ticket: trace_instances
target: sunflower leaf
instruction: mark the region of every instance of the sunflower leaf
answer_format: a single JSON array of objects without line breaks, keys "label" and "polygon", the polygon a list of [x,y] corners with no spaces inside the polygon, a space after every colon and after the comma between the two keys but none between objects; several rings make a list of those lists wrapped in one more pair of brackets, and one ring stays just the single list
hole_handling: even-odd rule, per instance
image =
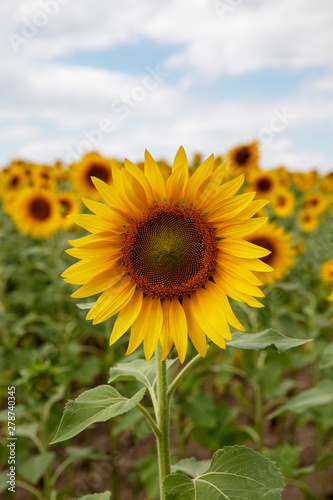
[{"label": "sunflower leaf", "polygon": [[291,348],[302,345],[312,340],[313,339],[305,339],[291,338],[273,329],[269,329],[256,333],[245,333],[240,331],[236,331],[232,333],[233,340],[225,343],[229,346],[244,349],[252,349],[257,350],[264,349],[268,347],[276,350],[281,353]]},{"label": "sunflower leaf", "polygon": [[74,400],[69,400],[66,405],[65,410],[55,437],[50,444],[53,444],[68,439],[76,435],[93,423],[105,421],[129,411],[137,405],[143,397],[145,392],[145,388],[140,389],[133,397],[129,399],[123,396],[114,388],[107,385],[100,386],[82,393],[79,397]]},{"label": "sunflower leaf", "polygon": [[281,492],[285,486],[279,469],[269,460],[257,452],[244,446],[231,446],[217,451],[213,456],[210,466],[206,471],[193,479],[181,474],[171,474],[164,479],[163,488],[167,500],[210,500],[221,498],[232,500],[244,499],[249,500],[265,499],[270,500],[279,500]]},{"label": "sunflower leaf", "polygon": [[[128,360],[118,363],[115,367],[111,367],[109,373],[109,378],[108,383],[112,383],[118,381],[122,381],[135,380],[141,383],[146,386],[149,390],[153,387],[156,377],[156,366],[155,357],[148,361],[141,359]],[[174,363],[176,359],[172,360],[167,360],[167,366],[168,370]]]},{"label": "sunflower leaf", "polygon": [[273,418],[283,413],[288,411],[292,412],[296,414],[301,414],[306,411],[323,405],[329,404],[333,402],[333,381],[326,379],[318,383],[318,385],[302,392],[289,400],[278,408],[271,414],[270,414],[269,418]]}]

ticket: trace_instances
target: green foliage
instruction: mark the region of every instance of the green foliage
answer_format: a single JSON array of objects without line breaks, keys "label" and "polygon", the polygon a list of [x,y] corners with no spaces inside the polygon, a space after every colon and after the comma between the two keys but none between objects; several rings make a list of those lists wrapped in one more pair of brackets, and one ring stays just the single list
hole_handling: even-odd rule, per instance
[{"label": "green foliage", "polygon": [[63,416],[56,434],[51,444],[66,440],[76,435],[93,423],[106,421],[131,410],[140,402],[144,395],[146,389],[142,389],[129,399],[124,397],[115,389],[107,385],[103,385],[82,393],[77,399],[68,401]]},{"label": "green foliage", "polygon": [[166,477],[163,484],[166,500],[212,500],[218,498],[227,498],[231,500],[239,500],[239,498],[250,500],[264,499],[271,500],[277,500],[281,498],[280,494],[285,485],[280,472],[274,464],[258,453],[246,447],[234,446],[218,450],[214,455],[208,469],[192,479],[182,474],[173,474]]},{"label": "green foliage", "polygon": [[276,350],[281,353],[287,350],[307,343],[309,340],[290,338],[275,330],[271,329],[268,329],[257,333],[249,334],[238,331],[232,333],[233,340],[227,343],[227,345],[238,348],[256,350],[264,349],[268,347]]}]

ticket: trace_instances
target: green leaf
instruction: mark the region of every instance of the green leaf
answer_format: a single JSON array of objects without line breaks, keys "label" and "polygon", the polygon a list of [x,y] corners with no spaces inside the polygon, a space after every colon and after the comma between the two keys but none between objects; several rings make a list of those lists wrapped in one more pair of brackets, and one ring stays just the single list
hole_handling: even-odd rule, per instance
[{"label": "green leaf", "polygon": [[246,333],[238,331],[232,333],[233,340],[225,343],[229,346],[245,349],[250,349],[259,350],[269,347],[281,353],[291,348],[299,346],[311,341],[311,339],[304,339],[290,338],[275,330],[272,329],[268,329],[257,333]]},{"label": "green leaf", "polygon": [[322,380],[317,386],[310,389],[306,390],[292,398],[289,401],[282,405],[269,416],[269,418],[273,418],[287,411],[292,412],[296,414],[300,414],[308,410],[315,408],[319,406],[328,404],[333,402],[333,382],[329,380]]},{"label": "green leaf", "polygon": [[111,496],[111,492],[109,491],[105,491],[107,492],[101,493],[91,494],[87,495],[77,498],[77,500],[110,500]]},{"label": "green leaf", "polygon": [[189,476],[194,477],[198,476],[204,473],[208,468],[210,464],[210,460],[206,460],[198,461],[193,457],[186,459],[184,459],[175,464],[171,466],[171,472],[175,473],[176,472],[182,472]]},{"label": "green leaf", "polygon": [[7,483],[7,480],[10,480],[9,476],[6,475],[9,474],[9,469],[10,468],[6,469],[0,473],[0,493],[4,492],[10,485],[11,484]]},{"label": "green leaf", "polygon": [[260,454],[249,448],[240,446],[224,447],[216,452],[207,471],[193,479],[181,474],[173,474],[166,477],[163,483],[166,500],[216,500],[220,499],[237,500],[277,500],[281,498],[280,493],[285,486],[280,472],[274,464]]},{"label": "green leaf", "polygon": [[64,413],[55,437],[51,443],[52,444],[68,439],[76,435],[93,423],[105,421],[122,414],[132,409],[140,402],[143,397],[145,392],[145,388],[141,389],[130,399],[124,397],[114,388],[107,385],[100,386],[82,393],[78,398],[67,402]]},{"label": "green leaf", "polygon": [[[112,383],[118,381],[132,381],[136,380],[144,385],[149,389],[153,387],[156,377],[156,366],[155,357],[148,361],[141,359],[137,359],[126,361],[119,363],[114,367],[110,368],[109,377],[108,383]],[[173,365],[176,360],[167,360],[167,367],[168,369]]]},{"label": "green leaf", "polygon": [[136,360],[119,363],[114,367],[110,368],[109,377],[108,383],[112,383],[117,381],[121,381],[136,380],[144,384],[147,388],[152,387],[154,381],[156,376],[155,359],[148,361],[141,359],[134,359]]},{"label": "green leaf", "polygon": [[46,453],[32,457],[31,456],[26,459],[22,465],[18,466],[18,470],[19,474],[23,476],[29,483],[35,485],[42,478],[49,467],[52,461],[55,457],[55,453],[51,452]]}]

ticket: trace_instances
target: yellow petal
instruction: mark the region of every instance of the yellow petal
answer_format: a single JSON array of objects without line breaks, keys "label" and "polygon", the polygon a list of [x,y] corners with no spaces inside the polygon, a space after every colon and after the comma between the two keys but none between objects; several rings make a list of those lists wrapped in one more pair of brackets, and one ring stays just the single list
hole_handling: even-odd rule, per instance
[{"label": "yellow petal", "polygon": [[101,272],[106,269],[107,266],[109,268],[118,260],[119,256],[117,256],[112,259],[106,264],[104,260],[95,259],[90,261],[86,260],[82,260],[74,264],[68,268],[63,272],[62,277],[66,278],[65,281],[74,284],[83,284],[88,280]]},{"label": "yellow petal", "polygon": [[181,165],[185,166],[188,173],[188,160],[184,149],[183,146],[180,146],[175,156],[173,164],[172,171],[176,170],[180,165]]},{"label": "yellow petal", "polygon": [[259,288],[244,281],[246,279],[241,276],[237,278],[232,274],[229,273],[227,266],[223,268],[216,264],[216,269],[217,273],[221,276],[222,280],[229,284],[237,290],[247,295],[258,297],[264,297],[263,292]]},{"label": "yellow petal", "polygon": [[106,202],[109,206],[121,208],[122,206],[121,200],[119,198],[117,191],[114,187],[109,185],[100,179],[96,177],[91,177],[91,179],[96,188],[102,197]]},{"label": "yellow petal", "polygon": [[217,167],[214,171],[201,185],[198,190],[195,196],[193,201],[195,205],[201,208],[203,204],[207,203],[207,201],[214,197],[222,181],[226,168],[226,164],[224,163]]},{"label": "yellow petal", "polygon": [[216,299],[205,290],[201,288],[196,290],[191,296],[190,306],[195,320],[208,337],[217,345],[222,348],[226,347],[224,338],[231,338],[229,328],[227,322],[216,301]]},{"label": "yellow petal", "polygon": [[162,304],[163,318],[163,324],[160,339],[162,350],[162,355],[161,360],[163,361],[168,355],[172,347],[173,343],[173,336],[174,332],[170,326],[169,315],[171,300],[165,300]]},{"label": "yellow petal", "polygon": [[227,269],[230,274],[236,278],[244,280],[249,283],[253,285],[260,286],[263,284],[251,271],[247,264],[248,260],[236,258],[227,254],[223,254],[223,257],[217,259],[217,265],[223,269]]},{"label": "yellow petal", "polygon": [[147,319],[147,315],[150,303],[149,297],[146,297],[142,302],[141,310],[136,319],[133,323],[131,327],[131,331],[130,336],[128,347],[126,353],[128,355],[135,351],[143,341],[146,333],[145,328],[145,324]]},{"label": "yellow petal", "polygon": [[188,327],[188,334],[195,348],[202,357],[205,357],[207,352],[207,340],[206,335],[202,329],[199,326],[195,320],[190,306],[190,298],[186,296],[183,298],[182,303],[186,316],[187,323]]},{"label": "yellow petal", "polygon": [[134,294],[130,301],[120,312],[117,318],[112,331],[110,338],[110,345],[116,342],[129,328],[134,322],[137,318],[142,308],[143,296],[142,291],[137,290]]},{"label": "yellow petal", "polygon": [[270,251],[259,246],[244,240],[239,239],[233,239],[228,239],[222,240],[217,243],[218,248],[222,251],[231,255],[242,258],[247,258],[251,259],[256,258],[260,258],[270,254]]},{"label": "yellow petal", "polygon": [[234,197],[226,200],[222,200],[214,209],[209,212],[207,218],[210,223],[215,221],[218,223],[234,217],[244,210],[244,208],[250,204],[252,200],[256,193],[246,193],[246,194],[234,196]]},{"label": "yellow petal", "polygon": [[115,224],[100,218],[95,215],[87,214],[74,214],[67,217],[74,223],[92,233],[95,233],[99,231],[104,231],[108,230],[113,229]]},{"label": "yellow petal", "polygon": [[246,259],[246,261],[245,262],[249,269],[254,271],[261,272],[271,272],[275,270],[270,266],[264,262],[258,259]]},{"label": "yellow petal", "polygon": [[258,229],[264,225],[267,221],[269,217],[258,217],[253,219],[247,220],[243,220],[229,221],[220,223],[216,223],[213,225],[217,227],[216,237],[229,238],[241,238],[250,234]]},{"label": "yellow petal", "polygon": [[143,210],[147,209],[147,196],[144,189],[137,179],[128,171],[124,168],[122,172],[123,178],[123,183],[124,189],[128,198],[131,202],[134,205],[143,211]]},{"label": "yellow petal", "polygon": [[244,182],[244,173],[234,179],[220,186],[219,187],[216,193],[212,198],[208,199],[204,202],[202,204],[201,208],[205,211],[209,211],[215,208],[215,204],[216,205],[222,201],[220,200],[231,198],[236,194]]},{"label": "yellow petal", "polygon": [[182,201],[184,194],[187,180],[188,172],[188,168],[183,165],[181,165],[174,170],[173,169],[171,176],[167,180],[165,191],[165,193],[168,204],[178,204]]},{"label": "yellow petal", "polygon": [[240,330],[245,331],[245,329],[233,312],[226,294],[217,284],[210,281],[208,281],[205,286],[207,292],[216,297],[220,305],[220,309],[222,309],[226,317],[227,322],[234,327]]},{"label": "yellow petal", "polygon": [[260,210],[268,204],[270,202],[267,200],[254,200],[241,212],[238,215],[239,218],[249,218],[255,215]]},{"label": "yellow petal", "polygon": [[135,291],[136,286],[131,279],[126,277],[117,282],[115,285],[103,292],[89,312],[86,318],[88,320],[93,319],[93,324],[99,323],[111,317],[125,307],[132,297]]},{"label": "yellow petal", "polygon": [[163,327],[166,337],[169,341],[173,339],[177,350],[180,361],[183,363],[185,359],[187,348],[188,337],[187,336],[187,327],[186,316],[182,306],[178,300],[165,300],[163,303],[163,316],[164,320]]},{"label": "yellow petal", "polygon": [[96,245],[99,246],[103,246],[104,242],[106,247],[108,244],[108,238],[118,236],[116,237],[121,238],[119,232],[110,230],[111,231],[105,231],[97,233],[83,237],[72,240],[67,240],[71,245],[75,247],[88,248],[92,248]]},{"label": "yellow petal", "polygon": [[217,285],[223,289],[227,296],[237,301],[246,303],[247,305],[260,308],[260,307],[264,307],[264,305],[258,301],[258,300],[251,296],[245,294],[236,289],[231,285],[225,281],[220,278],[219,280],[218,275],[219,277],[218,273],[214,278],[216,282]]},{"label": "yellow petal", "polygon": [[124,162],[125,169],[133,175],[138,181],[141,185],[145,191],[148,205],[150,206],[152,205],[154,200],[153,197],[153,191],[151,186],[141,169],[127,159],[125,159]]},{"label": "yellow petal", "polygon": [[144,343],[144,351],[147,362],[150,359],[154,352],[161,333],[163,322],[163,315],[161,303],[159,298],[154,299],[150,297],[146,297],[149,301],[147,312],[147,315],[144,328],[145,332]]},{"label": "yellow petal", "polygon": [[165,185],[164,181],[163,176],[160,169],[155,161],[148,151],[146,149],[145,154],[144,173],[150,184],[152,188],[153,192],[154,199],[157,203],[162,204],[164,200]]},{"label": "yellow petal", "polygon": [[122,267],[118,264],[116,264],[98,274],[89,280],[81,287],[72,294],[71,296],[75,298],[81,298],[90,296],[101,292],[111,287],[123,277],[124,271]]},{"label": "yellow petal", "polygon": [[212,173],[214,165],[214,155],[212,154],[201,164],[193,174],[188,181],[186,188],[185,195],[185,201],[189,204],[193,203],[194,198],[198,191],[200,187],[208,176]]}]

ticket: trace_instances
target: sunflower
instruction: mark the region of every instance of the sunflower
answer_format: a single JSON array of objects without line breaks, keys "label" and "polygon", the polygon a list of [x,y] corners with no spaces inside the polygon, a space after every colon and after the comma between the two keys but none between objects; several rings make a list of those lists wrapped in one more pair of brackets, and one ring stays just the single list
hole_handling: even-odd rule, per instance
[{"label": "sunflower", "polygon": [[307,232],[311,231],[318,227],[319,223],[319,217],[310,210],[301,210],[298,215],[299,222],[300,228],[301,226],[302,231]]},{"label": "sunflower", "polygon": [[257,193],[258,196],[264,196],[270,200],[278,186],[278,183],[275,176],[269,171],[263,172],[265,171],[259,171],[254,173],[250,174],[248,178],[249,188]]},{"label": "sunflower", "polygon": [[286,188],[290,185],[291,179],[290,173],[288,171],[285,166],[282,165],[280,166],[270,170],[271,174],[275,176],[278,183],[281,187],[285,187]]},{"label": "sunflower", "polygon": [[263,293],[258,287],[261,283],[252,271],[271,271],[271,267],[258,259],[267,255],[269,251],[242,239],[266,222],[266,218],[251,218],[267,201],[254,200],[255,192],[234,196],[243,184],[244,175],[221,185],[225,165],[214,169],[214,158],[211,154],[189,178],[187,158],[184,149],[180,148],[173,163],[171,175],[166,182],[156,162],[146,150],[144,172],[126,159],[123,168],[112,166],[113,187],[94,177],[94,184],[108,205],[84,199],[84,204],[94,213],[71,216],[72,220],[93,234],[69,242],[75,247],[67,252],[80,260],[63,273],[65,281],[82,286],[71,295],[80,298],[102,293],[86,316],[95,324],[103,321],[119,312],[110,337],[110,344],[115,343],[131,326],[131,332],[127,353],[131,353],[143,342],[146,360],[150,359],[160,339],[163,358],[167,357],[174,343],[182,363],[185,358],[189,336],[201,356],[206,356],[206,335],[221,348],[226,348],[225,339],[231,339],[228,323],[238,329],[244,329],[230,307],[228,296],[256,308],[263,306],[255,297],[262,297]]},{"label": "sunflower", "polygon": [[102,198],[92,182],[91,177],[95,177],[103,181],[108,184],[111,184],[112,178],[112,171],[111,169],[112,161],[103,157],[95,152],[90,152],[83,157],[80,162],[71,165],[71,177],[74,188],[82,195],[98,200]]},{"label": "sunflower", "polygon": [[311,210],[313,214],[317,215],[322,213],[326,208],[327,205],[326,200],[324,196],[321,192],[316,192],[312,193],[309,193],[304,196],[302,200],[301,205],[302,209],[309,210]]},{"label": "sunflower", "polygon": [[320,181],[320,183],[319,185],[322,192],[326,194],[328,193],[332,193],[333,191],[333,172],[330,172],[324,176]]},{"label": "sunflower", "polygon": [[292,175],[292,179],[295,185],[299,190],[304,191],[308,191],[312,189],[316,185],[318,177],[317,175],[317,171],[315,170],[311,170],[313,171],[305,172],[294,172]]},{"label": "sunflower", "polygon": [[70,227],[72,223],[68,216],[69,215],[79,212],[81,208],[81,203],[75,194],[71,191],[61,191],[56,194],[56,199],[59,206],[62,225],[63,228]]},{"label": "sunflower", "polygon": [[333,258],[330,258],[322,263],[320,270],[320,277],[321,281],[326,282],[333,282]]},{"label": "sunflower", "polygon": [[274,193],[271,200],[271,206],[274,214],[278,217],[284,218],[288,216],[292,212],[294,211],[295,205],[295,197],[293,193],[287,189],[283,188],[278,188]]},{"label": "sunflower", "polygon": [[258,143],[255,141],[248,144],[243,144],[236,147],[230,150],[227,155],[227,160],[229,164],[229,168],[231,172],[235,175],[242,173],[248,174],[250,172],[258,169],[259,151]]},{"label": "sunflower", "polygon": [[273,269],[271,273],[264,274],[260,272],[255,273],[258,278],[265,284],[273,283],[282,280],[294,264],[294,255],[296,255],[296,250],[291,240],[292,235],[285,230],[282,226],[277,226],[274,222],[270,222],[250,236],[247,236],[247,240],[253,244],[270,250],[270,254],[262,258],[263,262],[271,266]]},{"label": "sunflower", "polygon": [[16,226],[22,233],[31,235],[34,237],[47,237],[59,229],[61,223],[58,205],[55,198],[55,194],[50,191],[37,188],[26,188],[20,192],[17,198],[11,215]]}]

